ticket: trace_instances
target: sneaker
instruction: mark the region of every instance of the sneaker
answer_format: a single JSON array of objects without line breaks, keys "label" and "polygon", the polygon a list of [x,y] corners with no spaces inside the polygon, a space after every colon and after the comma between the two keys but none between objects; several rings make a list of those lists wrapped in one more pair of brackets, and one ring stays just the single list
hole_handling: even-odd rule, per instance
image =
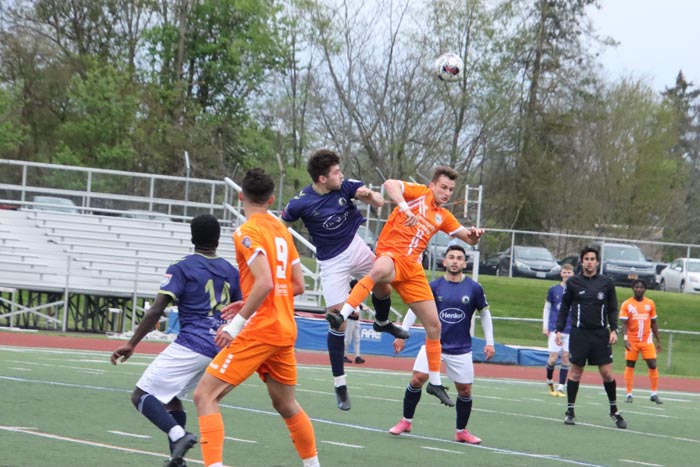
[{"label": "sneaker", "polygon": [[393,435],[399,435],[403,433],[410,433],[412,428],[412,423],[403,418],[395,425],[389,429],[389,433]]},{"label": "sneaker", "polygon": [[555,395],[558,397],[566,398],[567,396],[566,391],[565,393],[563,389],[558,389]]},{"label": "sneaker", "polygon": [[364,359],[360,356],[356,356],[358,357],[355,357],[354,363],[359,364],[365,363],[365,359]]},{"label": "sneaker", "polygon": [[621,415],[619,411],[618,412],[612,413],[610,415],[611,419],[615,422],[617,428],[624,429],[628,428],[627,427],[627,423],[626,422]]},{"label": "sneaker", "polygon": [[181,438],[173,443],[171,459],[165,467],[181,467],[182,465],[183,459],[188,450],[194,446],[198,441],[196,436],[190,432],[186,432],[186,434]]},{"label": "sneaker", "polygon": [[339,311],[335,310],[330,310],[325,316],[326,320],[328,321],[331,328],[336,331],[340,328],[344,321],[344,319],[342,315]]},{"label": "sneaker", "polygon": [[341,386],[335,387],[337,405],[340,410],[347,411],[351,409],[351,404],[348,393],[346,384]]},{"label": "sneaker", "polygon": [[633,396],[632,394],[628,394],[625,399],[625,403],[633,403]]},{"label": "sneaker", "polygon": [[373,324],[373,328],[376,332],[385,333],[383,332],[389,333],[396,338],[404,339],[408,339],[410,336],[409,332],[398,326],[390,322],[384,325],[377,324],[376,320]]},{"label": "sneaker", "polygon": [[468,430],[464,429],[465,430],[457,430],[455,435],[455,439],[457,442],[461,442],[469,444],[479,444],[483,441],[481,439],[471,434]]},{"label": "sneaker", "polygon": [[654,402],[658,405],[660,405],[664,403],[659,399],[658,395],[653,395],[650,397],[650,401]]},{"label": "sneaker", "polygon": [[346,356],[344,356],[344,362],[347,363],[352,363],[352,360],[350,359]]},{"label": "sneaker", "polygon": [[564,423],[567,425],[575,425],[575,416],[573,410],[567,410],[565,414],[565,418]]},{"label": "sneaker", "polygon": [[433,395],[439,399],[441,403],[449,407],[453,407],[455,404],[446,393],[447,389],[444,385],[434,385],[429,382],[426,391],[429,394]]}]

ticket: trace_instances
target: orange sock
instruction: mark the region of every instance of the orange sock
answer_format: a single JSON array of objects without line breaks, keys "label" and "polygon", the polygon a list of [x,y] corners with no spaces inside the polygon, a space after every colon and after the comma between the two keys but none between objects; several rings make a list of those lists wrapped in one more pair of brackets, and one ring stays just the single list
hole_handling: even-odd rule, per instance
[{"label": "orange sock", "polygon": [[626,393],[631,395],[633,388],[634,368],[629,367],[625,367],[624,373],[624,377],[626,386]]},{"label": "orange sock", "polygon": [[302,408],[296,415],[284,420],[288,428],[294,446],[302,460],[310,458],[317,455],[314,430],[311,421]]},{"label": "orange sock", "polygon": [[430,372],[440,372],[441,354],[441,344],[439,339],[426,339],[426,352],[428,363],[428,367]]},{"label": "orange sock", "polygon": [[375,284],[375,283],[368,275],[360,279],[352,290],[346,301],[353,309],[359,306],[370,294]]},{"label": "orange sock", "polygon": [[223,463],[224,427],[224,423],[220,413],[216,413],[209,415],[199,417],[200,432],[201,436],[200,443],[204,465],[209,466],[218,462]]},{"label": "orange sock", "polygon": [[658,383],[659,377],[658,368],[653,368],[655,369],[649,369],[650,388],[652,393],[656,393],[656,392],[658,388]]}]

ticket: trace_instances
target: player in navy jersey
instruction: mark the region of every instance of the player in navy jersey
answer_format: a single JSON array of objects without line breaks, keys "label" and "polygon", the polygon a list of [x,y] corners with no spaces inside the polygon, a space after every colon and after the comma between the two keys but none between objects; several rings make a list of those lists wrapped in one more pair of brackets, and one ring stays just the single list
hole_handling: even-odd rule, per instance
[{"label": "player in navy jersey", "polygon": [[[481,444],[481,439],[471,434],[466,428],[469,420],[472,408],[471,388],[474,378],[474,369],[472,356],[471,321],[475,312],[479,310],[486,343],[483,350],[487,361],[495,354],[492,321],[484,291],[480,284],[465,276],[462,272],[466,266],[466,253],[461,245],[450,245],[447,250],[443,264],[447,270],[445,276],[429,283],[438,309],[441,328],[442,360],[446,366],[448,376],[455,384],[458,394],[456,406],[456,424],[455,441],[473,444]],[[422,346],[415,361],[411,380],[406,389],[403,402],[403,418],[388,431],[394,435],[411,432],[412,420],[421,397],[422,387],[428,380],[428,366],[425,346]],[[403,329],[408,330],[417,317],[409,309],[402,324]],[[394,344],[395,353],[399,353],[404,347],[404,339],[395,339]]]},{"label": "player in navy jersey", "polygon": [[[242,303],[238,272],[227,260],[216,256],[220,235],[219,221],[209,213],[192,218],[191,231],[194,253],[177,260],[168,267],[153,305],[148,309],[128,342],[115,350],[110,359],[112,364],[129,359],[140,341],[155,327],[167,306],[174,301],[178,304],[180,330],[175,341],[162,351],[147,368],[137,383],[131,397],[132,404],[151,422],[168,435],[171,457],[164,465],[168,467],[181,467],[186,465],[183,454],[197,442],[196,437],[185,430],[186,416],[181,399],[187,393],[194,389],[209,363],[219,350],[214,341],[215,333],[224,322],[220,309],[232,302]],[[230,311],[235,312],[236,306],[232,306]]]},{"label": "player in navy jersey", "polygon": [[[361,278],[370,271],[376,256],[356,233],[365,219],[355,205],[352,199],[358,199],[377,208],[383,206],[384,200],[380,193],[371,190],[360,180],[344,179],[340,166],[340,157],[333,151],[321,149],[310,156],[306,169],[314,182],[304,188],[288,203],[280,218],[288,225],[301,219],[308,230],[316,250],[316,254],[320,269],[321,284],[327,310],[338,309],[343,305],[350,291],[349,280]],[[345,343],[345,323],[337,330],[328,327],[327,344],[334,382],[337,406],[342,410],[350,410],[351,406],[344,369]],[[388,315],[391,304],[390,299],[391,287],[383,284],[373,289],[372,302],[378,316]]]},{"label": "player in navy jersey", "polygon": [[[569,336],[571,328],[571,318],[570,316],[562,333],[562,344],[559,345],[555,342],[556,338],[556,323],[560,311],[562,299],[566,286],[566,282],[574,273],[573,266],[569,264],[563,264],[560,274],[562,280],[560,284],[552,286],[548,291],[543,310],[543,332],[548,338],[548,348],[549,354],[546,366],[546,383],[551,395],[557,397],[567,397],[564,388],[567,378],[569,363]],[[559,375],[559,383],[557,389],[554,389],[553,380],[553,373],[560,354],[561,352],[561,365]]]}]

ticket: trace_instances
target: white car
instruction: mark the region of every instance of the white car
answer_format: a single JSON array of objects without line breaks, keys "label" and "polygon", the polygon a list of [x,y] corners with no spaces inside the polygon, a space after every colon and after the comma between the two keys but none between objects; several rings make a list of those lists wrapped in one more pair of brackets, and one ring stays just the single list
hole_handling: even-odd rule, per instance
[{"label": "white car", "polygon": [[661,273],[661,277],[660,288],[665,291],[678,291],[682,293],[700,293],[700,259],[692,258],[678,258],[669,264]]}]

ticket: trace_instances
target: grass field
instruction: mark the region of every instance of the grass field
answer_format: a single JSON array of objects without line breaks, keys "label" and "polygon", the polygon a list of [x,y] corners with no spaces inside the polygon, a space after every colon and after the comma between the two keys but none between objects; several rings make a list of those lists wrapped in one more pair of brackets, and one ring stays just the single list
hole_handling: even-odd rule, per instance
[{"label": "grass field", "polygon": [[[697,465],[700,448],[700,393],[663,392],[665,405],[651,405],[644,391],[639,391],[634,405],[620,404],[630,428],[618,431],[607,416],[607,403],[601,386],[582,386],[577,405],[577,426],[564,426],[565,399],[553,398],[543,391],[542,382],[484,379],[478,377],[473,389],[474,408],[468,428],[485,442],[480,446],[468,446],[454,442],[454,410],[438,404],[435,398],[424,394],[410,435],[392,436],[386,432],[401,416],[403,391],[409,377],[408,373],[348,368],[353,408],[349,413],[336,410],[327,366],[300,366],[298,398],[314,422],[321,464],[327,466],[482,466],[646,466],[661,467]],[[113,368],[105,352],[0,347],[0,381],[3,399],[0,414],[0,439],[3,446],[0,467],[37,467],[160,466],[167,450],[164,436],[132,407],[129,396],[136,380],[153,357],[136,355],[127,363]],[[227,429],[224,459],[226,465],[242,467],[301,466],[282,421],[272,410],[262,382],[254,377],[224,398],[223,414]],[[194,406],[187,400],[190,431],[198,432]],[[201,465],[198,445],[188,455],[189,466]]]}]

